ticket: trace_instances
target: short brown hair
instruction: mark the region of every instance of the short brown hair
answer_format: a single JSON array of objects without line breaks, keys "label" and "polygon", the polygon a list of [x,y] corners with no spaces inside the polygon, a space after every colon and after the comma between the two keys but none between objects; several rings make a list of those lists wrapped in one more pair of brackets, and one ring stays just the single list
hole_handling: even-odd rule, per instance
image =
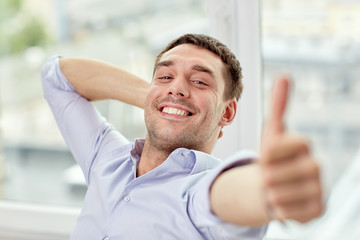
[{"label": "short brown hair", "polygon": [[171,42],[160,52],[156,58],[154,68],[154,72],[155,74],[157,64],[158,64],[161,58],[166,52],[179,45],[184,44],[192,44],[197,46],[208,50],[214,53],[220,57],[225,66],[225,86],[224,97],[226,100],[234,97],[238,101],[241,95],[243,89],[241,67],[239,62],[235,56],[228,47],[215,38],[206,35],[200,34],[185,34],[176,39]]}]

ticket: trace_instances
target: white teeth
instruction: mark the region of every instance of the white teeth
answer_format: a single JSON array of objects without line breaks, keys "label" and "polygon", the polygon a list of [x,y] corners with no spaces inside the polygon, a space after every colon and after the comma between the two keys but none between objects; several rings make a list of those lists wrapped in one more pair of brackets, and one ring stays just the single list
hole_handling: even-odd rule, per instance
[{"label": "white teeth", "polygon": [[187,115],[185,111],[183,110],[178,109],[169,107],[164,107],[162,111],[163,112],[169,114],[176,115],[185,116]]}]

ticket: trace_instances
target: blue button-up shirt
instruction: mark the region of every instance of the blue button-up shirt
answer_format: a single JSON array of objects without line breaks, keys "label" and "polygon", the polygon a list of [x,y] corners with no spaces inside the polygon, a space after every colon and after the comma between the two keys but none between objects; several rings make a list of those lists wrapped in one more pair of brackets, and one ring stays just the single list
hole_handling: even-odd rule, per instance
[{"label": "blue button-up shirt", "polygon": [[131,143],[103,118],[91,103],[79,95],[71,84],[67,80],[59,68],[58,57],[53,57],[42,68],[42,78],[44,93],[66,142],[83,171],[88,187],[81,213],[71,239],[77,240],[124,239],[157,239],[262,239],[266,230],[266,226],[258,228],[239,227],[224,222],[212,213],[209,201],[209,190],[213,181],[222,171],[235,163],[239,165],[254,157],[253,153],[245,152],[241,153],[233,160],[221,162],[216,158],[202,152],[181,148],[174,150],[161,165],[140,177],[136,177],[136,171],[144,144],[144,139],[138,139]]}]

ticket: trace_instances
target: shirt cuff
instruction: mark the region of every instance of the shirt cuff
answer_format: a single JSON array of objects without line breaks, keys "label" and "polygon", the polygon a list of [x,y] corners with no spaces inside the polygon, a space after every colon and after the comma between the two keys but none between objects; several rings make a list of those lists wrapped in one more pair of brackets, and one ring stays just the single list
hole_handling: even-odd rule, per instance
[{"label": "shirt cuff", "polygon": [[75,88],[74,87],[66,78],[61,71],[59,61],[59,59],[63,57],[59,55],[55,55],[48,59],[42,67],[41,73],[44,91],[45,93],[49,91],[51,92],[50,88],[51,89],[58,89],[63,91],[72,92],[76,92]]},{"label": "shirt cuff", "polygon": [[221,163],[218,167],[211,171],[202,178],[197,186],[198,186],[194,195],[194,203],[201,203],[196,205],[196,216],[202,216],[202,220],[199,221],[200,225],[199,227],[205,230],[205,232],[211,232],[211,234],[220,237],[223,239],[232,239],[235,237],[241,237],[241,239],[262,239],[267,231],[267,225],[259,227],[244,227],[231,224],[222,220],[212,212],[210,204],[210,188],[217,177],[223,172],[231,169],[231,168],[243,166],[252,163],[254,159],[258,157],[257,153],[250,151],[239,151],[232,156]]}]

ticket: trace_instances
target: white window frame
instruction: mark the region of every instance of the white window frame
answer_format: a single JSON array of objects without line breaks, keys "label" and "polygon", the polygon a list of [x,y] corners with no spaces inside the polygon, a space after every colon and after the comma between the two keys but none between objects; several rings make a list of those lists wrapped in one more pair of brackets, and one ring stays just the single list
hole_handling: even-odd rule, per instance
[{"label": "white window frame", "polygon": [[224,135],[217,143],[214,151],[214,155],[223,158],[229,157],[235,152],[243,149],[258,150],[260,144],[261,126],[263,110],[262,103],[262,68],[260,36],[260,0],[209,0],[209,12],[210,18],[211,34],[223,42],[235,53],[241,64],[243,71],[243,76],[244,90],[241,98],[238,103],[237,115],[233,123],[223,129]]},{"label": "white window frame", "polygon": [[0,239],[15,240],[62,240],[69,239],[71,232],[75,225],[77,218],[80,213],[80,209],[73,207],[63,207],[40,205],[7,201],[0,201]]},{"label": "white window frame", "polygon": [[[214,154],[221,158],[226,158],[238,150],[243,149],[250,149],[257,150],[259,145],[259,139],[261,128],[262,113],[261,100],[261,72],[260,33],[259,0],[208,0],[209,12],[211,28],[211,35],[226,43],[234,52],[240,61],[243,69],[243,79],[245,87],[243,95],[238,104],[237,115],[233,124],[224,128],[224,137],[218,141]],[[76,220],[80,212],[79,208],[37,205],[7,201],[0,201],[0,239],[6,239],[13,240],[17,239],[28,240],[53,240],[68,239],[76,222]]]}]

